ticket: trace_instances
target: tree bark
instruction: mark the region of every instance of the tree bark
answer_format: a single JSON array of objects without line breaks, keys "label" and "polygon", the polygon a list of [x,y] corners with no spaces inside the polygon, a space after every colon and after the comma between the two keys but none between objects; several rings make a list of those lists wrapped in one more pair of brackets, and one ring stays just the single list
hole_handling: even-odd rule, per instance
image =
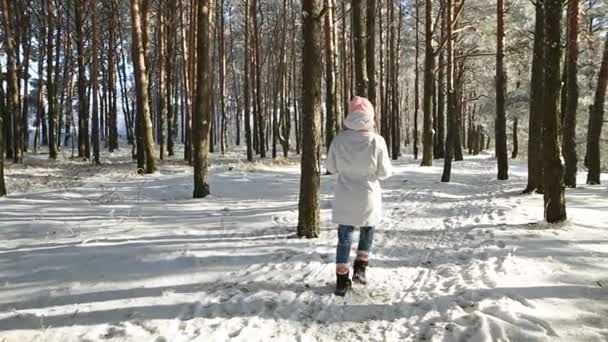
[{"label": "tree bark", "polygon": [[519,147],[518,142],[518,119],[519,118],[515,117],[513,123],[513,130],[512,134],[513,138],[513,149],[511,157],[512,159],[516,159],[518,155],[519,150],[518,152]]},{"label": "tree bark", "polygon": [[351,8],[352,12],[352,30],[354,38],[355,71],[355,83],[356,87],[355,91],[357,96],[368,97],[368,85],[369,81],[367,72],[365,34],[365,22],[363,10],[363,0],[352,0]]},{"label": "tree bark", "polygon": [[418,158],[418,143],[419,139],[418,126],[418,117],[420,104],[419,103],[419,30],[420,17],[419,14],[419,1],[415,0],[414,7],[415,5],[415,63],[414,98],[414,117],[413,140],[413,149],[414,159],[417,160]]},{"label": "tree bark", "polygon": [[97,13],[96,7],[98,3],[95,1],[90,2],[91,6],[92,30],[92,48],[91,52],[92,56],[91,76],[92,86],[92,124],[93,158],[94,164],[100,164],[100,138],[99,115],[99,106],[98,102],[99,94],[99,76],[98,55],[99,51],[98,36]]},{"label": "tree bark", "polygon": [[603,122],[604,122],[604,106],[607,86],[608,84],[608,32],[605,36],[604,48],[603,53],[593,105],[591,107],[588,128],[586,162],[588,167],[587,184],[593,185],[600,184],[600,160],[600,140]]},{"label": "tree bark", "polygon": [[568,42],[567,65],[566,104],[564,116],[563,138],[562,142],[565,165],[565,171],[564,178],[565,186],[572,188],[576,187],[577,166],[578,162],[576,138],[576,120],[578,105],[579,94],[578,87],[578,36],[579,26],[578,22],[579,10],[579,0],[570,0],[568,3]]},{"label": "tree bark", "polygon": [[211,15],[211,10],[213,7],[213,0],[204,0],[199,4],[198,11],[197,36],[197,77],[196,98],[193,124],[194,152],[194,185],[193,198],[204,198],[210,194],[210,188],[208,182],[209,150],[209,132],[211,120],[210,116],[211,100],[212,95],[211,88],[211,65],[210,56],[211,44],[210,39],[212,23]]},{"label": "tree bark", "polygon": [[245,0],[244,7],[245,12],[244,17],[245,21],[244,54],[244,100],[245,132],[245,136],[247,148],[247,160],[252,163],[253,160],[252,130],[251,124],[251,120],[250,75],[250,23],[250,15],[249,13],[250,9],[249,0]]},{"label": "tree bark", "polygon": [[[325,58],[326,96],[325,104],[326,108],[326,147],[328,150],[337,132],[336,117],[338,104],[336,90],[336,64],[334,40],[333,5],[333,0],[325,0],[325,7],[327,11],[325,15]],[[368,63],[368,71],[370,66]]]},{"label": "tree bark", "polygon": [[434,51],[432,45],[432,0],[425,0],[425,55],[424,78],[423,111],[423,154],[421,166],[432,166],[433,162],[433,124],[431,102],[432,98],[433,86]]},{"label": "tree bark", "polygon": [[266,158],[265,129],[265,112],[263,108],[262,97],[262,78],[261,71],[262,65],[260,49],[260,34],[259,24],[257,16],[258,10],[258,0],[252,0],[252,17],[254,29],[254,52],[255,78],[256,88],[255,92],[256,96],[255,100],[256,104],[258,142],[259,152],[261,158]]},{"label": "tree bark", "polygon": [[86,86],[85,53],[85,39],[84,32],[86,19],[85,18],[85,8],[86,0],[77,0],[78,2],[75,8],[76,41],[78,72],[78,82],[77,80],[78,93],[78,157],[88,159],[90,159],[90,142],[88,129],[89,125],[88,123],[89,117],[86,96]]},{"label": "tree bark", "polygon": [[545,64],[545,83],[543,137],[544,173],[544,198],[545,218],[548,223],[557,223],[567,219],[565,203],[565,189],[563,177],[564,168],[561,161],[558,134],[558,104],[560,93],[560,64],[561,32],[562,0],[545,0],[545,41],[544,46],[546,59]]},{"label": "tree bark", "polygon": [[531,76],[530,99],[529,126],[528,151],[528,180],[526,189],[522,192],[525,194],[537,191],[542,192],[543,184],[543,165],[542,142],[542,130],[543,120],[542,109],[544,93],[544,66],[545,62],[544,47],[544,7],[543,0],[538,0],[536,4],[534,43]]},{"label": "tree bark", "polygon": [[368,87],[367,96],[371,103],[376,106],[376,58],[376,20],[377,0],[367,0],[366,13],[366,52],[365,56],[366,64],[366,72],[368,79]]},{"label": "tree bark", "polygon": [[452,0],[446,0],[445,13],[447,43],[446,44],[446,77],[447,99],[447,132],[444,163],[442,178],[442,182],[450,182],[451,178],[452,161],[454,154],[454,132],[457,128],[456,119],[456,111],[454,98],[453,77],[453,51],[452,28]]},{"label": "tree bark", "polygon": [[302,53],[303,59],[302,79],[303,103],[302,124],[303,134],[299,210],[297,233],[298,237],[317,238],[320,233],[320,208],[319,203],[320,181],[320,148],[321,144],[320,129],[320,121],[322,101],[321,95],[322,67],[320,35],[321,31],[320,12],[320,0],[302,0],[302,11],[308,15],[303,16],[302,30],[304,40]]},{"label": "tree bark", "polygon": [[142,31],[142,23],[146,22],[142,17],[138,0],[131,0],[132,33],[133,47],[133,54],[135,73],[138,112],[138,124],[140,128],[140,134],[143,135],[143,142],[145,161],[145,173],[152,173],[156,170],[154,157],[155,153],[152,122],[151,118],[147,69]]},{"label": "tree bark", "polygon": [[[28,151],[29,145],[29,93],[29,88],[30,72],[22,72],[22,76],[24,85],[22,101],[22,105],[21,124],[20,128],[22,132],[22,149],[24,153]],[[29,70],[30,62],[30,57],[32,45],[32,28],[31,15],[28,11],[23,20],[23,38],[22,38],[26,45],[25,50],[23,70]]]},{"label": "tree bark", "polygon": [[[13,145],[12,151],[12,155],[6,157],[12,157],[14,163],[21,163],[23,157],[20,114],[18,81],[17,70],[17,53],[15,43],[15,33],[12,28],[11,9],[8,0],[3,0],[3,18],[6,48],[8,64],[8,93],[7,110],[5,114],[7,118],[10,116],[12,120],[7,120],[3,129],[6,131],[12,131],[11,135],[7,137],[6,142]],[[4,154],[4,149],[0,149],[0,154]],[[7,139],[11,136],[11,140]]]},{"label": "tree bark", "polygon": [[497,46],[496,69],[496,126],[495,130],[496,136],[495,138],[496,142],[495,146],[498,165],[498,180],[505,180],[509,179],[508,170],[507,133],[506,132],[506,111],[505,107],[506,87],[506,72],[504,64],[504,40],[505,36],[504,27],[504,4],[503,0],[497,0]]},{"label": "tree bark", "polygon": [[47,51],[47,95],[48,117],[48,134],[49,156],[52,160],[57,158],[57,133],[56,135],[57,125],[56,98],[56,86],[53,74],[54,70],[53,63],[54,58],[53,51],[54,15],[53,0],[47,0]]},{"label": "tree bark", "polygon": [[[437,158],[445,158],[445,95],[446,91],[445,86],[445,52],[442,48],[439,57],[439,63],[437,93],[437,128],[436,136],[437,134]],[[441,11],[442,9],[441,18],[441,41],[443,42],[446,38],[446,32],[445,7],[445,0],[441,0]]]}]

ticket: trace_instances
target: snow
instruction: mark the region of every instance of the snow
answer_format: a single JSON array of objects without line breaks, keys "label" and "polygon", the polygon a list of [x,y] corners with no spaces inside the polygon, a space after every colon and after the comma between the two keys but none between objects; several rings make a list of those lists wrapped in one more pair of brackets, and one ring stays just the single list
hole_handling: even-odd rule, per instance
[{"label": "snow", "polygon": [[608,341],[608,289],[598,282],[608,280],[608,192],[606,186],[584,186],[567,192],[569,221],[559,225],[542,224],[542,196],[518,194],[526,184],[525,163],[512,160],[510,181],[496,182],[495,161],[487,154],[454,164],[453,183],[440,183],[441,165],[423,169],[409,156],[396,163],[394,177],[384,183],[385,212],[382,224],[377,227],[366,288],[357,285],[344,299],[333,295],[336,230],[329,221],[334,177],[322,177],[322,231],[319,240],[294,239],[299,185],[299,166],[296,159],[248,163],[241,162],[242,150],[214,157],[210,180],[213,196],[203,200],[191,200],[191,169],[177,158],[162,162],[156,175],[137,176],[127,150],[104,156],[103,167],[65,158],[53,163],[41,155],[27,156],[26,165],[9,165],[6,178],[11,196],[0,201],[0,341],[293,341],[366,340],[376,341]]}]

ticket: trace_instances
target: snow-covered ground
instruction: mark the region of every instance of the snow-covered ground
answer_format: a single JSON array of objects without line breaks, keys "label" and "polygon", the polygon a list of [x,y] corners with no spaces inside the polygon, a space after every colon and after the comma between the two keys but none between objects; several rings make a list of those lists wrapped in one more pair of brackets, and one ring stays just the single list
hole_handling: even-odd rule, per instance
[{"label": "snow-covered ground", "polygon": [[384,183],[386,211],[383,223],[377,228],[367,287],[357,287],[344,298],[333,296],[336,229],[329,223],[333,177],[323,177],[321,239],[311,240],[294,239],[300,168],[293,160],[248,164],[238,161],[243,152],[214,157],[211,180],[213,196],[203,200],[191,200],[192,180],[190,168],[177,159],[163,162],[155,176],[137,176],[125,150],[98,167],[65,159],[52,163],[43,156],[28,156],[26,166],[8,165],[7,176],[11,196],[0,201],[0,342],[45,341],[295,341],[608,341],[608,191],[605,185],[567,191],[569,222],[551,227],[542,223],[542,196],[520,196],[525,184],[525,163],[511,162],[511,181],[495,182],[495,161],[486,155],[456,163],[452,184],[439,183],[441,167],[421,168],[409,156],[396,164],[396,176]]}]

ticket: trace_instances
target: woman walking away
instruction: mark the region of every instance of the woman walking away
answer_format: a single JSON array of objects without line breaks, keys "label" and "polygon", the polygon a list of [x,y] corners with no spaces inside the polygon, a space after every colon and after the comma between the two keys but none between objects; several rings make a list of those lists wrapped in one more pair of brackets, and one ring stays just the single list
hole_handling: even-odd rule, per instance
[{"label": "woman walking away", "polygon": [[337,282],[335,294],[343,297],[352,284],[349,275],[350,268],[349,261],[353,231],[355,227],[360,227],[360,235],[357,254],[354,264],[353,281],[366,285],[366,268],[368,264],[368,257],[373,240],[374,226],[378,224],[381,218],[382,204],[382,191],[379,180],[387,179],[391,174],[391,165],[385,140],[375,132],[374,119],[374,109],[372,105],[366,98],[356,97],[350,102],[349,113],[344,123],[347,129],[341,133],[334,139],[329,151],[326,163],[327,171],[338,176],[333,207],[333,222],[339,225],[338,232],[338,241],[336,257],[336,268]]}]

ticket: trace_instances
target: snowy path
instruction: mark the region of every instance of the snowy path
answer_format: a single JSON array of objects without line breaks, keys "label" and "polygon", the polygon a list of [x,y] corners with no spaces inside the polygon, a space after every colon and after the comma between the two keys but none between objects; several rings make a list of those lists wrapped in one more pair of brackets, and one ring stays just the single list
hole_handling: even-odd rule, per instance
[{"label": "snowy path", "polygon": [[367,288],[357,287],[345,298],[333,297],[335,230],[328,221],[333,177],[323,177],[322,215],[324,224],[320,240],[295,240],[292,235],[297,218],[298,166],[290,163],[244,165],[231,155],[215,161],[211,181],[213,197],[200,202],[191,199],[191,174],[189,168],[177,162],[165,162],[157,175],[136,178],[125,159],[117,155],[112,164],[98,168],[65,161],[53,165],[33,158],[31,167],[8,167],[8,177],[17,192],[8,199],[0,199],[0,326],[0,341],[223,341],[314,340],[469,341],[608,341],[608,288],[597,285],[608,278],[608,194],[606,186],[582,187],[568,193],[570,221],[554,228],[542,224],[542,197],[518,195],[525,183],[525,164],[515,163],[510,182],[495,182],[494,162],[485,156],[455,164],[453,183],[438,183],[441,167],[421,168],[410,159],[398,163],[395,177],[385,183],[385,219],[376,232]]}]

